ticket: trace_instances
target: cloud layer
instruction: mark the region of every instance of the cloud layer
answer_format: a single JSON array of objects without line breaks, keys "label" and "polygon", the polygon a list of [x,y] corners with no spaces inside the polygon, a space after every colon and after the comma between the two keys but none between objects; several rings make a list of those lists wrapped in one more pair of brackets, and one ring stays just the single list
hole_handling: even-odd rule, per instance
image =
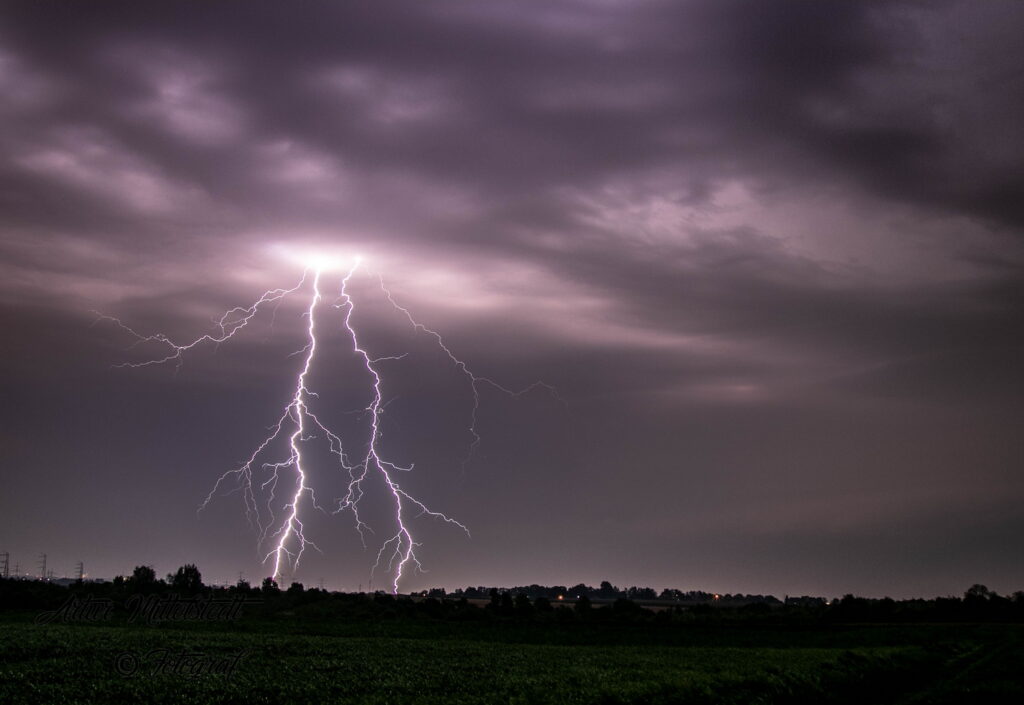
[{"label": "cloud layer", "polygon": [[[300,277],[289,251],[359,252],[394,291],[488,374],[518,384],[541,378],[557,385],[570,404],[564,413],[533,397],[518,405],[491,399],[490,442],[474,468],[434,492],[476,521],[473,545],[439,532],[430,583],[601,580],[753,591],[943,592],[978,582],[1018,590],[1021,514],[1006,503],[1020,498],[1018,421],[1022,379],[1024,84],[1017,31],[1024,11],[1017,3],[608,2],[459,3],[269,4],[8,3],[0,41],[0,295],[6,327],[7,433],[19,461],[33,468],[4,503],[6,531],[27,554],[70,539],[39,527],[43,505],[94,526],[69,552],[92,554],[107,572],[131,569],[123,555],[171,563],[204,532],[213,537],[206,560],[227,574],[253,563],[248,538],[225,519],[189,526],[191,502],[251,441],[242,420],[223,421],[243,396],[253,409],[276,408],[288,325],[240,341],[234,357],[191,360],[184,379],[107,373],[126,353],[113,331],[89,325],[93,308],[181,336],[195,335],[210,316]],[[183,524],[159,540],[156,557],[117,532],[137,533],[144,511],[118,529],[101,526],[100,512],[126,477],[138,488],[135,504],[171,494],[165,520]],[[380,345],[417,346],[383,312],[365,323]],[[395,404],[395,421],[406,431],[430,412],[425,390]],[[362,567],[355,557],[315,567],[349,588]],[[460,454],[438,439],[407,448],[443,467]],[[458,424],[464,400],[456,388],[433,402]],[[58,490],[85,467],[95,479],[80,493]],[[182,449],[151,455],[169,428]],[[407,381],[440,375],[425,359]],[[44,449],[59,426],[70,447]],[[226,425],[219,437],[197,432],[209,423]]]}]

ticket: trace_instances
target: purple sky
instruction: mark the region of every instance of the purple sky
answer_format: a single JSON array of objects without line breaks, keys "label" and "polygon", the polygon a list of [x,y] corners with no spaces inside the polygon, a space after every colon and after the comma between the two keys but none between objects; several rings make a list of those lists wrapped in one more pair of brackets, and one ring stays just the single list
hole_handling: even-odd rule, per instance
[{"label": "purple sky", "polygon": [[[1002,592],[1024,588],[1024,365],[1024,56],[1020,2],[544,2],[213,3],[5,2],[0,32],[0,285],[3,480],[0,496],[0,549],[31,573],[42,551],[60,575],[82,560],[92,575],[111,576],[151,562],[161,574],[193,561],[211,581],[267,574],[238,494],[217,498],[203,514],[195,510],[219,475],[245,458],[287,402],[302,347],[301,295],[220,349],[197,350],[181,367],[112,368],[150,353],[90,311],[114,314],[140,331],[187,339],[210,331],[210,318],[302,277],[291,252],[360,253],[394,293],[479,373],[516,388],[541,379],[558,387],[567,407],[539,391],[515,400],[485,391],[479,413],[480,447],[466,467],[470,391],[428,339],[403,326],[365,273],[352,283],[364,307],[359,323],[373,355],[410,354],[386,369],[384,445],[393,457],[417,464],[402,485],[471,528],[472,538],[425,518],[415,522],[426,574],[407,579],[401,587],[584,582],[755,593],[904,596],[959,593],[976,581]],[[307,553],[294,578],[344,589],[365,588],[382,532],[363,551],[348,515],[312,518],[310,536],[325,553]],[[316,374],[323,412],[344,425],[366,401],[338,331]]]}]

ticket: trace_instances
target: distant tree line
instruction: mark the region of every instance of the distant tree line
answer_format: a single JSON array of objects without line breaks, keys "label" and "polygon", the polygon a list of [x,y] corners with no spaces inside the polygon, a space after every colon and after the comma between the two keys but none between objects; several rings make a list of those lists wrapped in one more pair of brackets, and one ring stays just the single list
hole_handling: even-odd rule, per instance
[{"label": "distant tree line", "polygon": [[450,593],[443,588],[436,588],[415,593],[416,596],[442,599],[446,598],[489,599],[492,589],[515,596],[524,595],[530,599],[545,598],[549,600],[574,602],[585,597],[592,601],[611,602],[622,598],[636,602],[667,602],[684,604],[717,603],[724,605],[742,605],[756,603],[780,605],[781,601],[772,595],[720,594],[701,591],[685,591],[667,588],[659,592],[649,587],[638,587],[620,588],[604,580],[597,588],[582,583],[571,586],[543,586],[535,584],[508,588],[474,587],[459,588]]},{"label": "distant tree line", "polygon": [[660,594],[649,588],[619,589],[604,580],[597,589],[583,584],[573,586],[471,587],[448,593],[439,588],[409,596],[396,597],[380,592],[372,594],[330,592],[293,582],[284,590],[270,577],[256,587],[243,580],[230,587],[204,586],[199,568],[188,563],[159,580],[151,566],[137,566],[130,576],[119,576],[110,582],[77,582],[66,587],[42,580],[0,579],[0,610],[53,609],[68,599],[69,594],[123,602],[135,595],[203,596],[211,599],[243,596],[253,604],[256,615],[287,611],[317,619],[384,620],[403,618],[442,620],[486,620],[559,622],[602,621],[668,623],[726,623],[736,621],[903,622],[941,621],[956,622],[1024,622],[1024,591],[1002,596],[981,584],[972,585],[961,597],[898,600],[857,597],[851,594],[832,600],[815,597],[795,597],[781,601],[772,596],[719,594],[696,591],[663,590]]}]

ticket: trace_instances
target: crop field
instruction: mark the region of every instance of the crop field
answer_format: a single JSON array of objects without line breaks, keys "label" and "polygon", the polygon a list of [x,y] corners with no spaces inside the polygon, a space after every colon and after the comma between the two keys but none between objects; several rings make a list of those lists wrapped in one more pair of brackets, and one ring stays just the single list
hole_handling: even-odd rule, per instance
[{"label": "crop field", "polygon": [[[813,631],[806,634],[732,630],[724,640],[720,630],[696,630],[679,644],[637,643],[642,635],[623,633],[612,639],[626,643],[529,643],[529,635],[454,628],[433,638],[416,629],[383,631],[371,625],[329,630],[248,620],[222,625],[36,624],[28,620],[6,620],[0,627],[0,701],[7,703],[145,702],[150,703],[527,703],[725,703],[1018,702],[1022,687],[1013,673],[1021,664],[1017,630],[940,630],[932,635],[924,626],[901,631],[872,626],[841,634]],[[591,641],[583,632],[568,642]]]}]

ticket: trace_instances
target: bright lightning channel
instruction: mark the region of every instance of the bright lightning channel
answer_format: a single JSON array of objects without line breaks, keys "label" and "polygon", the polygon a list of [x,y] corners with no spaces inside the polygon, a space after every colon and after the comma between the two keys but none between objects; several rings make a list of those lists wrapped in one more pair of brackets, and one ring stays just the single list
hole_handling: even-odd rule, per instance
[{"label": "bright lightning channel", "polygon": [[[321,274],[326,265],[321,259],[308,266],[299,282],[290,289],[269,289],[250,306],[232,308],[215,321],[217,333],[203,335],[187,343],[177,343],[162,332],[144,336],[112,316],[100,315],[100,319],[109,320],[134,337],[135,344],[154,343],[167,347],[167,354],[140,363],[122,363],[116,367],[137,368],[174,362],[179,370],[185,353],[207,342],[216,345],[228,341],[253,320],[263,306],[278,305],[285,297],[300,290],[312,274],[312,296],[303,315],[307,320],[306,345],[296,353],[304,358],[296,379],[293,395],[274,425],[245,462],[221,475],[199,508],[206,508],[226,480],[234,478],[242,491],[247,520],[259,531],[260,541],[274,544],[262,559],[273,566],[272,578],[278,582],[286,567],[294,573],[307,546],[320,550],[305,536],[301,513],[305,504],[322,512],[306,472],[301,445],[312,439],[314,431],[322,433],[349,480],[346,495],[338,500],[334,513],[351,512],[364,547],[370,526],[362,519],[359,508],[368,474],[376,473],[382,478],[393,503],[395,533],[380,546],[371,574],[383,565],[392,576],[391,587],[395,594],[408,569],[424,570],[414,550],[419,546],[409,527],[409,511],[454,525],[469,535],[468,527],[455,519],[432,509],[400,487],[394,473],[411,471],[413,466],[402,467],[384,457],[380,448],[380,416],[383,410],[381,363],[403,359],[405,355],[373,357],[362,345],[352,320],[356,303],[347,289],[361,262],[357,257],[343,278],[335,307],[343,311],[343,326],[351,340],[353,353],[360,359],[372,383],[372,398],[365,410],[371,419],[365,454],[358,463],[351,462],[338,433],[327,427],[309,407],[309,399],[319,397],[306,383],[317,353],[316,313],[323,300],[320,286]],[[408,320],[415,330],[430,335],[471,386],[473,400],[468,431],[472,439],[463,466],[481,441],[476,429],[480,400],[480,385],[486,385],[515,398],[541,387],[564,403],[552,386],[539,381],[517,391],[475,373],[449,349],[440,334],[417,321],[408,309],[400,305],[378,275],[380,287],[390,304]],[[273,503],[282,471],[294,472],[295,490],[284,508],[283,520],[274,516]],[[287,457],[276,461],[263,461],[270,446],[287,435]],[[267,491],[265,521],[257,496],[255,475],[261,470],[268,476],[258,483],[260,492]]]},{"label": "bright lightning channel", "polygon": [[398,593],[398,584],[407,565],[411,562],[418,570],[423,569],[414,552],[417,545],[404,520],[405,500],[420,510],[420,515],[426,514],[457,526],[469,535],[468,527],[441,513],[432,511],[421,502],[402,490],[392,476],[393,471],[411,471],[412,467],[400,467],[382,458],[378,449],[380,412],[382,403],[381,378],[376,366],[380,362],[395,358],[372,358],[360,344],[351,320],[355,305],[347,290],[348,283],[355,271],[358,262],[343,279],[341,291],[342,306],[348,307],[344,319],[344,325],[352,339],[354,351],[361,357],[368,372],[373,380],[373,398],[367,409],[371,416],[371,429],[367,454],[361,465],[361,474],[352,478],[348,494],[339,502],[338,512],[350,507],[353,512],[360,534],[364,525],[358,514],[358,501],[363,495],[361,484],[372,467],[380,472],[394,500],[397,532],[380,547],[374,569],[380,566],[382,558],[387,554],[389,571],[394,565],[393,592]]}]

